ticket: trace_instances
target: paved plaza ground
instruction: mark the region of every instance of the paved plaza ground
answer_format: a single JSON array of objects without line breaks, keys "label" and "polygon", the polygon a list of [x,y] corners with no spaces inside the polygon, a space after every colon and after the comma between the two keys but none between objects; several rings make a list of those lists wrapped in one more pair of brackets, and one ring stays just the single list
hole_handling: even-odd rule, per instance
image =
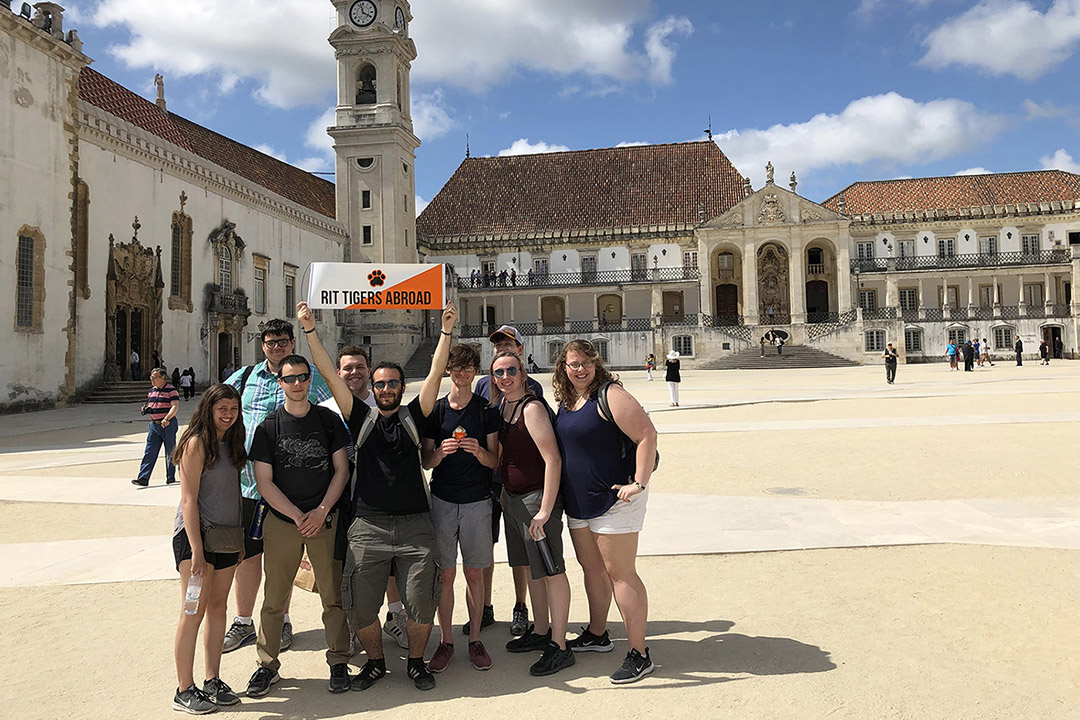
[{"label": "paved plaza ground", "polygon": [[[513,588],[504,564],[496,569],[496,624],[481,635],[494,659],[493,670],[478,674],[468,663],[461,634],[457,656],[430,693],[414,690],[397,646],[386,647],[391,675],[367,692],[329,695],[317,596],[297,590],[292,611],[297,641],[282,657],[282,680],[265,699],[248,700],[222,716],[242,718],[431,717],[640,717],[663,718],[1076,718],[1080,713],[1080,495],[1074,463],[1080,422],[1080,362],[1001,364],[972,373],[950,372],[945,364],[901,366],[896,386],[885,385],[882,367],[770,371],[685,371],[680,409],[669,409],[665,383],[624,372],[625,385],[645,404],[660,432],[661,467],[654,476],[639,568],[650,594],[649,642],[658,671],[635,686],[615,687],[606,681],[625,653],[623,629],[612,607],[617,653],[579,655],[576,666],[551,678],[531,678],[526,669],[535,658],[503,652]],[[181,598],[169,544],[179,488],[166,486],[161,462],[148,489],[131,487],[146,433],[136,405],[81,407],[0,418],[0,677],[0,718],[174,718],[172,642]],[[222,676],[241,691],[255,666],[254,647],[224,656]],[[574,630],[588,617],[580,571],[568,557]],[[464,602],[454,612],[464,621]]]}]

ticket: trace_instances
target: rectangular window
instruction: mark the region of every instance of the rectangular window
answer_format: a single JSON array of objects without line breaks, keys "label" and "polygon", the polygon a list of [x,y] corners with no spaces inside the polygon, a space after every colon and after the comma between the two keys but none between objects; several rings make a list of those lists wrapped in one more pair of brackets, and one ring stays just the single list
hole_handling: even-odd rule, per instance
[{"label": "rectangular window", "polygon": [[998,238],[995,236],[986,237],[980,238],[980,253],[984,255],[996,255],[998,252]]},{"label": "rectangular window", "polygon": [[899,248],[899,257],[904,258],[910,258],[915,257],[916,253],[914,240],[900,240],[898,244]]},{"label": "rectangular window", "polygon": [[922,339],[922,330],[908,329],[905,332],[905,347],[908,352],[920,352],[923,350]]},{"label": "rectangular window", "polygon": [[1036,234],[1028,234],[1022,236],[1022,245],[1021,249],[1023,254],[1035,254],[1039,253],[1041,248],[1040,239],[1040,235]]},{"label": "rectangular window", "polygon": [[533,270],[535,275],[541,277],[546,277],[549,272],[549,262],[548,258],[534,258],[533,263]]},{"label": "rectangular window", "polygon": [[947,337],[949,342],[958,345],[965,343],[966,339],[966,330],[962,328],[956,328],[948,330]]},{"label": "rectangular window", "polygon": [[265,314],[266,310],[266,269],[255,265],[254,270],[254,312],[260,314]]},{"label": "rectangular window", "polygon": [[361,205],[363,209],[371,209],[371,190],[363,190],[361,194],[361,198],[362,200]]},{"label": "rectangular window", "polygon": [[872,259],[874,256],[874,242],[860,242],[856,244],[857,258],[860,259]]},{"label": "rectangular window", "polygon": [[1044,289],[1042,284],[1024,284],[1024,300],[1027,305],[1032,306],[1041,306],[1044,302]]},{"label": "rectangular window", "polygon": [[26,236],[18,236],[17,262],[16,325],[20,327],[33,327],[34,323],[33,313],[34,305],[33,299],[34,281],[34,239]]},{"label": "rectangular window", "polygon": [[693,337],[689,335],[679,335],[672,338],[672,349],[676,351],[681,355],[686,356],[693,356]]},{"label": "rectangular window", "polygon": [[918,309],[918,292],[917,288],[901,288],[899,291],[899,296],[900,306],[902,310],[906,310],[913,311]]},{"label": "rectangular window", "polygon": [[373,230],[372,226],[368,225],[364,225],[362,231],[362,245],[369,245],[373,244]]},{"label": "rectangular window", "polygon": [[684,251],[683,256],[683,267],[687,269],[698,269],[698,251]]},{"label": "rectangular window", "polygon": [[638,280],[645,279],[647,275],[648,265],[648,258],[646,253],[633,253],[631,256],[631,267],[632,279]]},{"label": "rectangular window", "polygon": [[581,264],[582,282],[595,282],[597,273],[597,256],[581,256]]},{"label": "rectangular window", "polygon": [[938,240],[938,256],[942,258],[955,256],[955,238],[944,238]]},{"label": "rectangular window", "polygon": [[1014,348],[1013,331],[1011,327],[1005,326],[994,328],[994,345],[997,350],[1012,351]]},{"label": "rectangular window", "polygon": [[865,352],[884,352],[886,341],[886,334],[884,330],[870,330],[865,332]]},{"label": "rectangular window", "polygon": [[483,261],[482,264],[482,270],[485,275],[492,275],[495,273],[496,263],[495,261]]},{"label": "rectangular window", "polygon": [[[959,286],[949,286],[947,289],[947,302],[950,307],[954,308],[958,308]],[[943,301],[942,288],[938,286],[938,300],[939,306],[943,306],[942,301]]]},{"label": "rectangular window", "polygon": [[872,290],[859,290],[859,306],[865,311],[873,311],[877,309],[876,300],[876,290],[870,289]]},{"label": "rectangular window", "polygon": [[297,303],[295,291],[296,275],[296,268],[286,265],[284,278],[285,300],[285,306],[286,314],[289,315],[294,312]]},{"label": "rectangular window", "polygon": [[987,308],[992,308],[994,304],[994,285],[982,285],[979,290],[980,296],[980,307]]},{"label": "rectangular window", "polygon": [[183,293],[181,268],[182,270],[182,242],[181,229],[179,223],[173,222],[172,227],[171,280],[171,288],[170,295],[180,297]]}]

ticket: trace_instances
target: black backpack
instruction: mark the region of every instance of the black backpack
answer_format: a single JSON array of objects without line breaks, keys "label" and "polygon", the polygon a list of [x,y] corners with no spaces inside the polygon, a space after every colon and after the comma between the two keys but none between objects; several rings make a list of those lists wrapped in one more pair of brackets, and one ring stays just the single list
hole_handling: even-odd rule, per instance
[{"label": "black backpack", "polygon": [[[607,422],[616,423],[607,398],[609,387],[615,383],[613,381],[601,385],[597,392],[597,401],[601,415]],[[637,445],[615,424],[623,438],[623,442],[621,450],[621,457],[624,458],[628,452],[636,452]],[[653,471],[658,468],[660,460],[660,454],[657,448],[655,457]]]}]

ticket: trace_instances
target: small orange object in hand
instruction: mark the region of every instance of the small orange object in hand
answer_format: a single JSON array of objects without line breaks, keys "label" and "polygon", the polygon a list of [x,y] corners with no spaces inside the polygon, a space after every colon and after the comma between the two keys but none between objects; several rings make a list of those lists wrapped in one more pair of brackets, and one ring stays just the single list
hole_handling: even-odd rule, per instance
[{"label": "small orange object in hand", "polygon": [[467,437],[467,432],[465,428],[460,425],[454,428],[453,435],[453,439],[460,441]]}]

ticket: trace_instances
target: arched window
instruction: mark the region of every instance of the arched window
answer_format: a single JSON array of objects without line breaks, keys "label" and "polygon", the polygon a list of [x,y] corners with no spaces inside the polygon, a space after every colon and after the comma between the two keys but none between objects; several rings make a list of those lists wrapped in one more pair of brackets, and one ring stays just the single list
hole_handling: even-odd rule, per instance
[{"label": "arched window", "polygon": [[605,339],[593,339],[591,342],[602,360],[606,365],[610,362],[609,357],[609,342]]},{"label": "arched window", "polygon": [[219,245],[218,270],[218,283],[222,293],[231,293],[233,289],[233,281],[232,276],[233,268],[232,255],[228,246],[224,245]]},{"label": "arched window", "polygon": [[[181,210],[172,213],[171,236],[170,281],[168,303],[169,308],[193,312],[191,300],[192,244],[192,219]],[[182,205],[187,196],[182,196]]]},{"label": "arched window", "polygon": [[178,296],[182,294],[182,243],[180,225],[174,221],[172,225],[171,283],[170,294],[173,296]]},{"label": "arched window", "polygon": [[14,326],[15,331],[39,333],[43,331],[43,317],[45,293],[45,270],[44,266],[45,238],[39,228],[24,225],[18,232],[15,261],[16,296]]},{"label": "arched window", "polygon": [[359,69],[357,73],[356,96],[356,105],[364,105],[375,104],[377,101],[377,72],[375,67],[370,64],[364,64]]},{"label": "arched window", "polygon": [[717,278],[732,278],[734,275],[734,257],[732,253],[728,252],[722,252],[717,257]]}]

